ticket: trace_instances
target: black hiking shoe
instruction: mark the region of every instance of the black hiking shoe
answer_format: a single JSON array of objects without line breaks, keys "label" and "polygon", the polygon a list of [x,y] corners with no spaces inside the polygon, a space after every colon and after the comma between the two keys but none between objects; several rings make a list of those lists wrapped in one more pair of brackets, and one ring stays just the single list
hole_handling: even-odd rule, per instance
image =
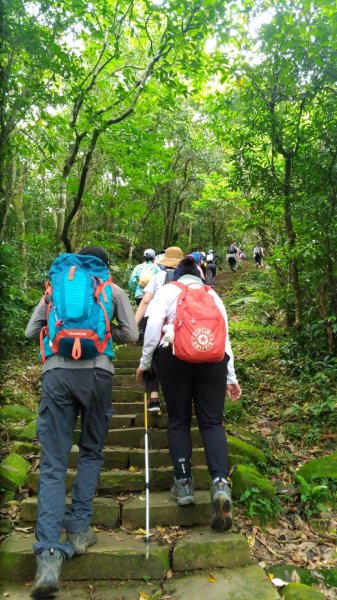
[{"label": "black hiking shoe", "polygon": [[148,411],[152,413],[158,413],[161,411],[160,402],[159,398],[150,398],[148,402]]},{"label": "black hiking shoe", "polygon": [[212,484],[210,492],[212,509],[211,525],[212,529],[219,531],[228,531],[232,526],[231,499],[231,492],[227,482],[220,479],[218,482]]},{"label": "black hiking shoe", "polygon": [[79,555],[84,554],[89,546],[94,545],[97,541],[97,536],[95,532],[89,527],[85,532],[77,533],[72,533],[66,532],[66,540],[71,544],[74,549],[74,553]]},{"label": "black hiking shoe", "polygon": [[37,564],[37,569],[33,589],[31,593],[32,597],[36,599],[45,598],[54,598],[59,589],[59,580],[61,569],[64,559],[63,554],[57,549],[49,549],[51,550],[46,550],[36,556]]},{"label": "black hiking shoe", "polygon": [[195,486],[193,477],[188,478],[176,480],[178,479],[174,478],[174,484],[171,489],[171,495],[176,501],[178,505],[182,506],[195,504],[194,492]]}]

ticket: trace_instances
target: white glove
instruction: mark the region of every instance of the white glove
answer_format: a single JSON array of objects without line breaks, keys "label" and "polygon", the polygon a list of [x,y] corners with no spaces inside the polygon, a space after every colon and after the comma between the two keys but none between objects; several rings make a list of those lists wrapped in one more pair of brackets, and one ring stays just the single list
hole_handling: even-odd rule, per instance
[{"label": "white glove", "polygon": [[173,344],[174,338],[174,328],[173,323],[169,323],[171,324],[164,325],[163,328],[164,335],[163,337],[163,341],[164,341],[162,345],[164,347],[168,347],[170,343]]}]

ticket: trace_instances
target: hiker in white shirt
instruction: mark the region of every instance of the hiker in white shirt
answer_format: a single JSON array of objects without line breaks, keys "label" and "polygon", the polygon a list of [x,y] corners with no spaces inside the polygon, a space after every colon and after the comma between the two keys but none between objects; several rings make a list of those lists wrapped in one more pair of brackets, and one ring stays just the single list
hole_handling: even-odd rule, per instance
[{"label": "hiker in white shirt", "polygon": [[[231,507],[231,495],[227,480],[229,468],[227,443],[223,420],[224,403],[226,394],[236,401],[241,396],[241,390],[235,375],[233,355],[228,334],[228,321],[226,311],[221,299],[214,290],[207,291],[213,296],[217,307],[224,320],[227,332],[223,340],[225,355],[219,362],[203,362],[193,363],[178,359],[173,353],[171,344],[167,346],[162,334],[164,323],[174,323],[177,307],[177,300],[182,290],[172,281],[159,289],[149,306],[147,327],[145,333],[143,351],[136,377],[139,383],[143,381],[144,372],[151,369],[152,354],[156,351],[159,376],[168,415],[168,444],[174,468],[174,482],[170,492],[180,506],[195,504],[194,489],[194,482],[191,472],[191,463],[192,445],[191,434],[192,404],[194,404],[199,429],[202,436],[208,468],[213,481],[211,488],[211,501],[212,507],[211,528],[221,531],[229,530],[232,524]],[[181,261],[178,268],[180,272],[179,283],[199,288],[203,286],[194,259],[189,256]]]}]

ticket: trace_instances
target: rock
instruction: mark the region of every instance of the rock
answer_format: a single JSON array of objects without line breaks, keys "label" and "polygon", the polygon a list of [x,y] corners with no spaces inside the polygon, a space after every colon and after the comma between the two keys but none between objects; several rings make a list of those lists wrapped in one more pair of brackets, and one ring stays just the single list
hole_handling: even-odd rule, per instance
[{"label": "rock", "polygon": [[229,454],[236,456],[242,456],[243,460],[241,461],[245,464],[252,464],[256,465],[260,463],[266,464],[266,459],[262,451],[254,446],[248,443],[228,434],[227,438]]},{"label": "rock", "polygon": [[27,422],[31,421],[34,417],[34,413],[25,407],[20,405],[9,405],[0,408],[0,421],[5,422],[12,422],[23,421]]},{"label": "rock", "polygon": [[177,541],[173,550],[173,571],[177,572],[194,571],[200,569],[207,569],[219,567],[225,567],[229,569],[250,564],[252,560],[249,546],[244,536],[228,532],[221,535],[208,529],[198,529],[198,531],[189,532],[187,536]]},{"label": "rock", "polygon": [[235,424],[229,423],[231,424],[226,424],[226,432],[250,444],[262,449],[268,447],[268,442],[264,437],[243,428]]},{"label": "rock", "polygon": [[28,454],[34,455],[38,455],[40,450],[40,446],[37,444],[35,444],[28,442],[15,441],[12,445],[12,449],[11,447],[12,452],[13,452],[22,456]]},{"label": "rock", "polygon": [[0,524],[0,534],[6,535],[10,533],[13,527],[12,523],[10,520],[6,519],[1,519]]},{"label": "rock", "polygon": [[238,465],[234,471],[232,477],[232,493],[234,498],[239,499],[245,490],[254,487],[259,489],[262,494],[270,498],[275,495],[275,489],[272,483],[267,479],[261,475],[255,467],[246,465]]},{"label": "rock", "polygon": [[320,458],[314,459],[308,462],[299,469],[296,474],[304,478],[308,482],[315,480],[337,479],[337,451],[336,453]]},{"label": "rock", "polygon": [[34,419],[24,427],[21,431],[17,433],[15,439],[31,441],[35,439],[36,439],[36,419]]},{"label": "rock", "polygon": [[1,463],[0,468],[0,486],[7,490],[14,490],[18,487],[23,485],[26,481],[29,468],[30,468],[30,463],[19,455],[14,453],[10,453]]},{"label": "rock", "polygon": [[306,585],[299,583],[290,583],[284,588],[283,593],[283,600],[320,600],[325,598],[325,595],[317,590]]}]

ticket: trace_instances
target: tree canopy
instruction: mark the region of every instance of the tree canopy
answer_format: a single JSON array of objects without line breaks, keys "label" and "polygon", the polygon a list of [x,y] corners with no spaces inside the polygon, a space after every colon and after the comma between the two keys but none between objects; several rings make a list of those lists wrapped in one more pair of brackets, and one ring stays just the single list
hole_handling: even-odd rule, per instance
[{"label": "tree canopy", "polygon": [[0,222],[2,253],[1,263],[5,309],[3,323],[8,339],[15,339],[18,314],[15,304],[19,287],[28,303],[32,288],[43,281],[52,258],[60,251],[75,251],[85,244],[102,244],[109,250],[115,268],[127,266],[143,247],[179,245],[187,252],[192,246],[215,247],[224,258],[229,241],[236,238],[249,255],[257,242],[265,247],[270,269],[271,294],[293,340],[308,352],[334,355],[337,342],[336,250],[337,246],[337,109],[337,12],[334,0],[248,0],[226,2],[211,0],[99,0],[94,3],[84,0],[39,0],[29,3],[19,0],[0,0]]}]

